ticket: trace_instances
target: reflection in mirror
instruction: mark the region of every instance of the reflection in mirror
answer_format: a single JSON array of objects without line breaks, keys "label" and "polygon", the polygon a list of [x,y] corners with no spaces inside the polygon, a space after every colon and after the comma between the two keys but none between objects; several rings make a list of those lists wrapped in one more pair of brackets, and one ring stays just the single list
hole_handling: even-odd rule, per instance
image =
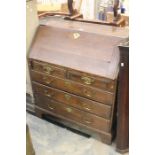
[{"label": "reflection in mirror", "polygon": [[[39,13],[50,12],[54,13],[57,15],[63,15],[68,16],[70,20],[77,20],[87,22],[94,21],[97,23],[106,23],[106,24],[110,23],[117,22],[121,23],[123,20],[123,24],[121,25],[125,25],[124,17],[120,13],[124,14],[126,10],[126,9],[124,6],[124,2],[129,0],[37,0],[37,5],[38,11]],[[74,16],[73,17],[69,17],[70,16]]]}]

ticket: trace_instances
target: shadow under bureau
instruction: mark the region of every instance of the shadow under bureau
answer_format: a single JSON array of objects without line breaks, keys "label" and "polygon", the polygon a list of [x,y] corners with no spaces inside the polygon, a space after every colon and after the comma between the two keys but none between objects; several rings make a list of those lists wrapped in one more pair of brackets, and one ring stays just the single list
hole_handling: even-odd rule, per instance
[{"label": "shadow under bureau", "polygon": [[103,142],[110,144],[112,140],[113,134],[112,128],[113,126],[115,115],[115,102],[117,85],[117,81],[119,69],[119,50],[117,46],[121,41],[125,39],[127,34],[124,29],[111,27],[100,25],[68,21],[56,21],[52,18],[38,27],[32,46],[30,50],[29,61],[30,72],[34,96],[35,96],[35,111],[37,116],[42,117],[43,114],[47,114],[61,119],[78,125],[79,126],[97,133],[101,136]]}]

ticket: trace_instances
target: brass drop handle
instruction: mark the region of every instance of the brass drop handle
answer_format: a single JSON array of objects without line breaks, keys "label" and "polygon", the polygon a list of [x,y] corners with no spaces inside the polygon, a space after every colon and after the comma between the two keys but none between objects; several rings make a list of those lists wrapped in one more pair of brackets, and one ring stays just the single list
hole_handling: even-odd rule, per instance
[{"label": "brass drop handle", "polygon": [[96,80],[89,78],[91,77],[82,76],[81,79],[85,84],[90,85]]},{"label": "brass drop handle", "polygon": [[66,100],[69,101],[71,98],[71,96],[67,94],[64,95]]},{"label": "brass drop handle", "polygon": [[43,77],[43,81],[47,84],[49,84],[55,80],[52,79],[47,78],[49,77]]},{"label": "brass drop handle", "polygon": [[48,108],[52,110],[55,110],[55,108],[48,104]]},{"label": "brass drop handle", "polygon": [[69,113],[73,112],[72,111],[72,108],[71,108],[68,107],[64,109]]},{"label": "brass drop handle", "polygon": [[43,69],[45,73],[49,74],[55,70],[51,67],[45,65],[44,67],[43,65]]}]

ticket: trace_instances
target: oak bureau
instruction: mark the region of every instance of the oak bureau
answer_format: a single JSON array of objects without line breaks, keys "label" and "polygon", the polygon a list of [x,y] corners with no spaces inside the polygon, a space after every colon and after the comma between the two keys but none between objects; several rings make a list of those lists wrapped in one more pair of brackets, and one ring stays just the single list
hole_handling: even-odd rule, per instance
[{"label": "oak bureau", "polygon": [[29,65],[32,84],[35,100],[35,111],[37,116],[42,117],[43,114],[47,114],[61,119],[78,125],[79,126],[100,134],[103,142],[110,144],[112,140],[113,134],[112,128],[113,126],[116,93],[117,85],[117,81],[119,70],[119,50],[117,45],[126,38],[128,33],[125,29],[108,26],[76,22],[74,21],[57,20],[54,18],[48,18],[47,20],[43,21],[38,28],[29,54]]}]

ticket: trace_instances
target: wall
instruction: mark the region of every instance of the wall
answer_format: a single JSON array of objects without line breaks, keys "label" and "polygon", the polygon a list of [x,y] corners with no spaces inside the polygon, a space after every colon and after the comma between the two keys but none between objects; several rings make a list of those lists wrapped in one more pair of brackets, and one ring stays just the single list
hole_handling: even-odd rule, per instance
[{"label": "wall", "polygon": [[[26,56],[28,55],[30,46],[32,41],[38,25],[39,23],[37,15],[36,1],[35,0],[31,0],[31,1],[26,2],[26,52],[27,50]],[[30,79],[28,67],[28,64],[26,64],[26,92],[29,94],[33,97],[31,84]]]}]

